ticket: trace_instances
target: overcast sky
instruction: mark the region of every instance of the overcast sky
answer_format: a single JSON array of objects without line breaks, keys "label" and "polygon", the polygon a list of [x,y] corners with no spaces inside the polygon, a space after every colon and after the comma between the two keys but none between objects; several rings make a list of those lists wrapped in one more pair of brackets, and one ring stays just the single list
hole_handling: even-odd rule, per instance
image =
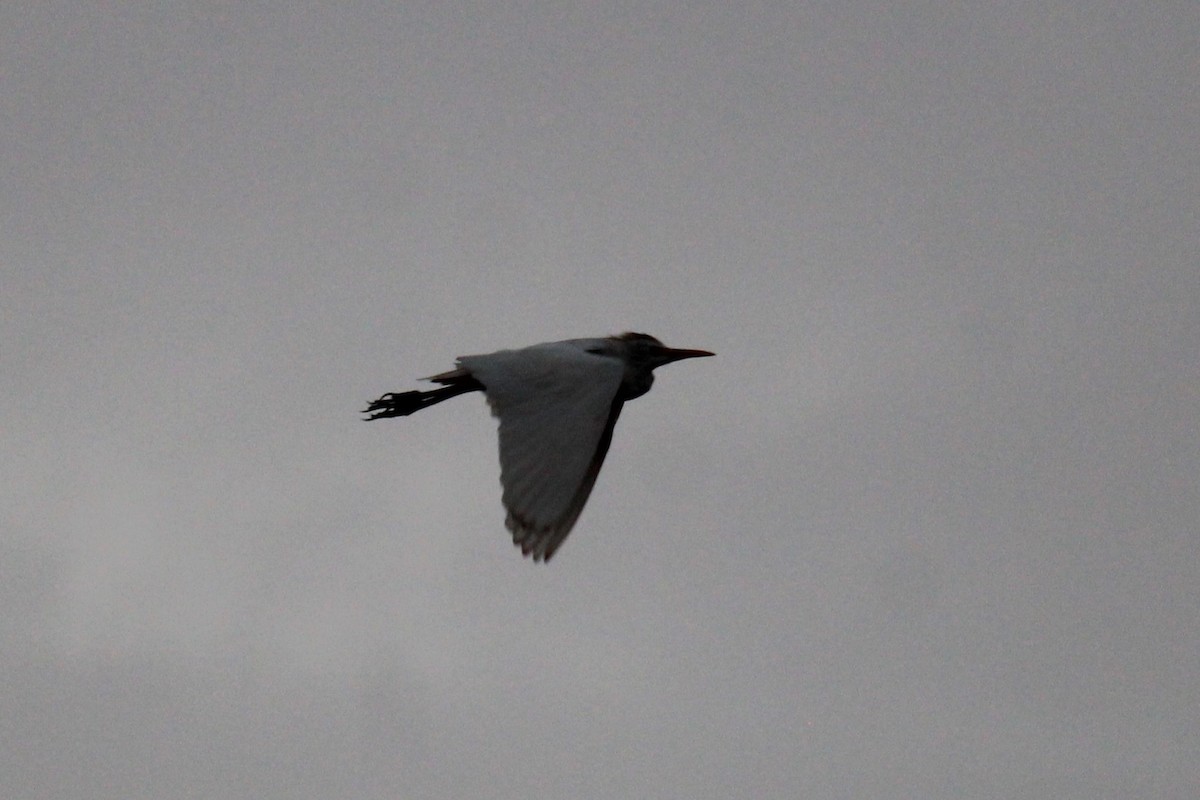
[{"label": "overcast sky", "polygon": [[[348,798],[1159,798],[1195,800],[1200,779],[1200,4],[1179,2],[619,3],[138,4],[6,3],[0,11],[0,215],[0,795],[17,800]],[[626,407],[598,485],[574,532],[549,566],[523,560],[504,529],[493,422],[478,395],[406,419],[362,424],[364,401],[450,367],[458,355],[628,329],[719,355],[661,369],[654,391]]]}]

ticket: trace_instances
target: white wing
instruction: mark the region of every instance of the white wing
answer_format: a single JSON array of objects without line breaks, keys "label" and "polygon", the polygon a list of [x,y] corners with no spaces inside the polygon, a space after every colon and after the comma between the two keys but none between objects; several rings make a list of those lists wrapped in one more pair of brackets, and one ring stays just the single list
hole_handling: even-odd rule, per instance
[{"label": "white wing", "polygon": [[548,560],[573,527],[590,493],[607,449],[621,404],[616,399],[624,371],[623,362],[610,357],[593,354],[572,343],[558,342],[484,355],[462,357],[457,362],[483,385],[494,415],[499,418],[499,441],[503,502],[508,512],[506,526],[525,555],[532,554],[535,560]]}]

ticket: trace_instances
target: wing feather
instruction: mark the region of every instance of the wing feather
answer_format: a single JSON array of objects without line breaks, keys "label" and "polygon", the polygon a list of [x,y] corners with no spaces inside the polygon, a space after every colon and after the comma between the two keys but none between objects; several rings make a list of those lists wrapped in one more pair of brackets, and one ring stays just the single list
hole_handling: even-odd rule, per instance
[{"label": "wing feather", "polygon": [[611,357],[591,353],[571,343],[559,342],[485,355],[461,357],[458,364],[482,384],[493,412],[499,419],[499,443],[503,500],[507,513],[506,525],[525,555],[532,554],[535,560],[548,560],[574,526],[591,491],[611,441],[612,431],[622,405],[617,396],[624,371],[623,362]]}]

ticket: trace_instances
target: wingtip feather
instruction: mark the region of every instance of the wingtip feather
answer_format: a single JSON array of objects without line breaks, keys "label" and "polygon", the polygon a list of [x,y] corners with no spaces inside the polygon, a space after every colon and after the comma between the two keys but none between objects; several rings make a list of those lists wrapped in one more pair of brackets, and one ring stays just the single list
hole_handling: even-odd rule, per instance
[{"label": "wingtip feather", "polygon": [[506,518],[505,527],[512,533],[514,545],[520,548],[523,556],[532,558],[534,562],[548,562],[561,544],[569,530],[563,532],[560,525],[549,525],[539,526],[510,510]]}]

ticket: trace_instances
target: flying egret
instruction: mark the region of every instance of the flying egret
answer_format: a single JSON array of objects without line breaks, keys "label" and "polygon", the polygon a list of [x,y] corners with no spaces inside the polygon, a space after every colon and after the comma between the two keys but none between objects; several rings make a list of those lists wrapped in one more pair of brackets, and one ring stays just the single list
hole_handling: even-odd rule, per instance
[{"label": "flying egret", "polygon": [[565,340],[487,354],[458,357],[455,369],[424,379],[442,385],[437,389],[384,394],[363,412],[372,420],[406,415],[462,394],[483,390],[494,416],[498,417],[502,499],[507,512],[506,526],[524,555],[548,562],[574,526],[591,491],[606,454],[623,404],[648,392],[654,380],[653,369],[678,360],[715,355],[709,351],[669,348],[650,335],[628,332],[619,336]]}]

